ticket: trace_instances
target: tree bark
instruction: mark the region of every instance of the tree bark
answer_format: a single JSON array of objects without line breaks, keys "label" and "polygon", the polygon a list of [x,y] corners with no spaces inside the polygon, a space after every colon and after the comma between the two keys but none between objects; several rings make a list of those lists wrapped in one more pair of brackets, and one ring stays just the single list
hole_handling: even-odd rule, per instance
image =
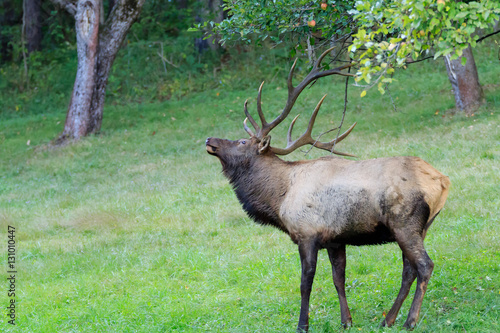
[{"label": "tree bark", "polygon": [[96,71],[95,85],[90,113],[92,121],[90,132],[98,132],[101,128],[106,89],[110,70],[118,52],[126,36],[128,31],[139,15],[145,0],[138,0],[136,9],[131,11],[131,8],[124,5],[122,1],[117,3],[111,10],[110,17],[112,20],[111,24],[107,24],[100,35]]},{"label": "tree bark", "polygon": [[41,0],[25,0],[24,7],[25,13],[24,17],[25,21],[27,48],[28,53],[35,51],[39,51],[41,48],[42,33],[41,18]]},{"label": "tree bark", "polygon": [[113,5],[104,25],[100,28],[100,20],[101,0],[52,0],[52,2],[64,8],[75,16],[77,36],[78,68],[70,104],[68,108],[64,131],[55,142],[59,144],[69,139],[77,139],[100,131],[102,122],[106,88],[111,67],[128,31],[139,15],[145,0],[119,0],[113,1]]},{"label": "tree bark", "polygon": [[[472,51],[470,44],[467,49],[465,49],[461,57],[454,60],[450,60],[450,56],[446,56],[444,59],[446,65],[448,76],[454,92],[457,110],[463,111],[470,116],[484,101],[484,95],[479,80],[476,66]],[[462,65],[462,57],[467,59],[465,66]]]},{"label": "tree bark", "polygon": [[76,78],[70,104],[67,113],[63,137],[69,137],[77,139],[88,134],[90,129],[91,117],[89,111],[93,96],[93,91],[95,83],[95,69],[98,39],[100,12],[100,5],[99,0],[87,0],[78,2],[75,19],[76,23],[78,62]]}]

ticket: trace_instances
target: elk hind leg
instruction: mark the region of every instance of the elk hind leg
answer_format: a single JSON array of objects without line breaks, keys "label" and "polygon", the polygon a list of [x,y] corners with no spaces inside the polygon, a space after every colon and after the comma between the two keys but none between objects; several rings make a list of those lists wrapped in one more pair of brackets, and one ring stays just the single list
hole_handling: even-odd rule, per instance
[{"label": "elk hind leg", "polygon": [[414,328],[418,319],[419,314],[424,295],[433,270],[434,264],[428,255],[424,248],[422,235],[419,233],[408,233],[402,230],[401,232],[395,232],[396,239],[404,255],[408,260],[410,264],[416,272],[417,276],[417,284],[415,294],[409,312],[407,319],[404,325],[405,328],[410,329]]},{"label": "elk hind leg", "polygon": [[340,308],[341,314],[341,322],[345,329],[352,325],[352,319],[349,308],[347,302],[345,291],[345,279],[346,257],[346,249],[345,245],[341,245],[336,248],[327,248],[329,257],[332,267],[332,271],[333,281],[338,294]]},{"label": "elk hind leg", "polygon": [[312,286],[315,274],[319,247],[315,239],[310,241],[303,241],[299,242],[299,251],[301,262],[302,270],[301,283],[300,287],[301,291],[301,307],[297,332],[307,332],[309,327],[309,309],[310,295],[312,290]]},{"label": "elk hind leg", "polygon": [[400,289],[396,299],[393,305],[381,325],[389,327],[393,325],[400,309],[407,296],[414,281],[417,276],[417,272],[412,266],[407,258],[403,255],[403,264],[402,281]]}]

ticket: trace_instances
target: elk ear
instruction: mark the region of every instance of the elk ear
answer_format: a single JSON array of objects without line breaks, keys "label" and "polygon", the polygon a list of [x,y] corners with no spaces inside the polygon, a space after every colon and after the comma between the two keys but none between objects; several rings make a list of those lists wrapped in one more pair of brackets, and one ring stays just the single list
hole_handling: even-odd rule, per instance
[{"label": "elk ear", "polygon": [[263,154],[265,153],[269,150],[270,146],[271,137],[270,136],[266,136],[260,141],[259,146],[259,154]]}]

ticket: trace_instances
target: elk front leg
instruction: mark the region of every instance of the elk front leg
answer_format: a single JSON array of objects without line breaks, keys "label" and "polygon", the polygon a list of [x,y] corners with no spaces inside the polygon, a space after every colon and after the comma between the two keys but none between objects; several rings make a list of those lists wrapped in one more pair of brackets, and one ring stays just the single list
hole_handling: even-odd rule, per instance
[{"label": "elk front leg", "polygon": [[341,245],[337,248],[327,248],[328,252],[330,261],[332,266],[332,271],[333,281],[338,294],[340,308],[341,314],[341,322],[345,329],[352,325],[352,319],[349,308],[347,302],[345,291],[345,279],[346,257],[346,249],[345,245]]},{"label": "elk front leg", "polygon": [[403,255],[403,264],[402,281],[400,290],[396,299],[393,305],[381,325],[389,327],[393,325],[400,309],[407,296],[414,281],[417,275],[416,271],[411,265],[407,258]]},{"label": "elk front leg", "polygon": [[301,307],[297,332],[307,332],[309,327],[309,304],[311,291],[316,269],[317,257],[319,248],[316,241],[307,241],[303,242],[299,242],[299,251],[302,269],[300,290],[301,288]]}]

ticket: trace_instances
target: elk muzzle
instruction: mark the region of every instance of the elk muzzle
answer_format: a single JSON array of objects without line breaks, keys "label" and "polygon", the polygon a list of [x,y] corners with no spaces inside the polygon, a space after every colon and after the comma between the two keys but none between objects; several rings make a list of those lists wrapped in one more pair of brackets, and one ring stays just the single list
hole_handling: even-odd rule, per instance
[{"label": "elk muzzle", "polygon": [[215,139],[210,137],[206,139],[206,149],[208,153],[212,155],[216,155],[217,149],[218,151],[217,139]]}]

